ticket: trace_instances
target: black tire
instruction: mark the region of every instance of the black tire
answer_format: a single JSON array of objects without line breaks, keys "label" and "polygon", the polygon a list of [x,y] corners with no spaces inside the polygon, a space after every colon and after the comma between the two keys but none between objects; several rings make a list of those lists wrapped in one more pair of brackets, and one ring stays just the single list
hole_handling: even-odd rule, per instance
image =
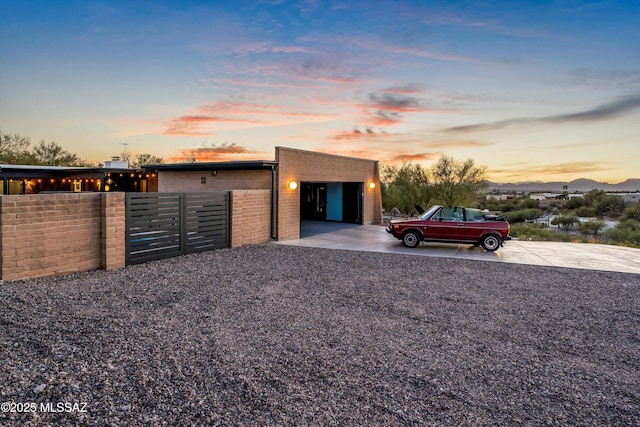
[{"label": "black tire", "polygon": [[420,234],[416,231],[407,231],[403,236],[402,240],[403,244],[407,247],[413,248],[418,247],[422,239],[421,238]]},{"label": "black tire", "polygon": [[480,243],[483,248],[487,251],[491,252],[495,251],[500,248],[502,242],[500,236],[493,234],[488,234],[482,238]]}]

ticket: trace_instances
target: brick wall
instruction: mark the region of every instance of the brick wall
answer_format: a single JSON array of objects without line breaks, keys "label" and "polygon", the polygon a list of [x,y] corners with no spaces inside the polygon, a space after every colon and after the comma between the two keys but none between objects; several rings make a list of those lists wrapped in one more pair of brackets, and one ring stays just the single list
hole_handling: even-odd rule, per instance
[{"label": "brick wall", "polygon": [[249,244],[263,243],[271,240],[271,191],[267,190],[233,190],[231,198],[231,246],[234,247]]},{"label": "brick wall", "polygon": [[[280,147],[276,147],[276,159],[278,163],[278,240],[283,240],[299,238],[300,230],[300,182],[356,182],[363,183],[364,196],[363,201],[363,224],[370,224],[380,223],[382,219],[382,211],[378,165],[377,161],[340,156]],[[292,190],[287,185],[294,180],[298,185],[298,189]],[[368,185],[372,183],[376,186],[373,189]]]},{"label": "brick wall", "polygon": [[[13,280],[40,277],[84,271],[101,268],[118,268],[124,266],[124,193],[82,193],[78,194],[48,194],[4,196],[0,197],[0,280]],[[104,222],[105,215],[110,215]]]},{"label": "brick wall", "polygon": [[[160,171],[158,174],[158,186],[157,188],[159,192],[189,192],[243,190],[271,190],[272,173],[271,170],[250,170],[244,171],[222,170],[216,172],[216,176],[212,176],[210,171],[198,172],[200,171]],[[206,183],[200,182],[204,176]]]},{"label": "brick wall", "polygon": [[101,200],[101,268],[108,270],[125,267],[125,258],[126,244],[125,240],[126,228],[125,193],[120,192],[114,193],[101,193]]}]

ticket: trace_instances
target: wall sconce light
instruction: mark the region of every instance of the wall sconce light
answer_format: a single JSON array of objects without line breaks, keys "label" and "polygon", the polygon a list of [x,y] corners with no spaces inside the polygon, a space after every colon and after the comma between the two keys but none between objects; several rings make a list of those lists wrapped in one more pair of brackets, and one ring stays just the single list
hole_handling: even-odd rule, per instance
[{"label": "wall sconce light", "polygon": [[370,182],[369,184],[369,188],[371,189],[375,189],[376,185],[374,182]]},{"label": "wall sconce light", "polygon": [[217,171],[215,170],[213,171],[211,171],[211,176],[215,177],[216,175],[217,177]]},{"label": "wall sconce light", "polygon": [[297,183],[295,181],[291,181],[290,183],[289,181],[288,188],[291,190],[296,190],[297,188]]},{"label": "wall sconce light", "polygon": [[202,176],[201,179],[201,184],[206,184],[206,176]]}]

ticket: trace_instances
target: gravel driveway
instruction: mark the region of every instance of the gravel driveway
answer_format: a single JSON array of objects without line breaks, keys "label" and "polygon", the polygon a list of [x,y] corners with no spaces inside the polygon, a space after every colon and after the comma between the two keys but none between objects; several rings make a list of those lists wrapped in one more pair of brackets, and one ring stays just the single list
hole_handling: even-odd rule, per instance
[{"label": "gravel driveway", "polygon": [[115,271],[99,271],[45,279],[2,283],[0,307],[0,402],[11,402],[2,409],[30,412],[0,412],[1,425],[454,425],[640,425],[640,275],[501,263],[295,247],[266,244],[210,252],[139,265]]}]

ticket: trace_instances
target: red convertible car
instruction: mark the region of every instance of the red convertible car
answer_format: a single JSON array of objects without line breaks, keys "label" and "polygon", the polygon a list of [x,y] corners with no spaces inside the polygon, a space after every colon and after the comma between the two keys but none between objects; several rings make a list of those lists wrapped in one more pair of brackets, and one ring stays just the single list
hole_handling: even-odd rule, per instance
[{"label": "red convertible car", "polygon": [[429,242],[468,243],[481,246],[488,251],[495,251],[501,247],[504,241],[509,240],[510,224],[502,219],[492,220],[486,219],[479,209],[466,208],[462,207],[447,208],[440,206],[433,206],[418,218],[412,219],[391,221],[386,230],[395,237],[401,240],[405,246],[413,248],[418,246],[422,241]]}]

